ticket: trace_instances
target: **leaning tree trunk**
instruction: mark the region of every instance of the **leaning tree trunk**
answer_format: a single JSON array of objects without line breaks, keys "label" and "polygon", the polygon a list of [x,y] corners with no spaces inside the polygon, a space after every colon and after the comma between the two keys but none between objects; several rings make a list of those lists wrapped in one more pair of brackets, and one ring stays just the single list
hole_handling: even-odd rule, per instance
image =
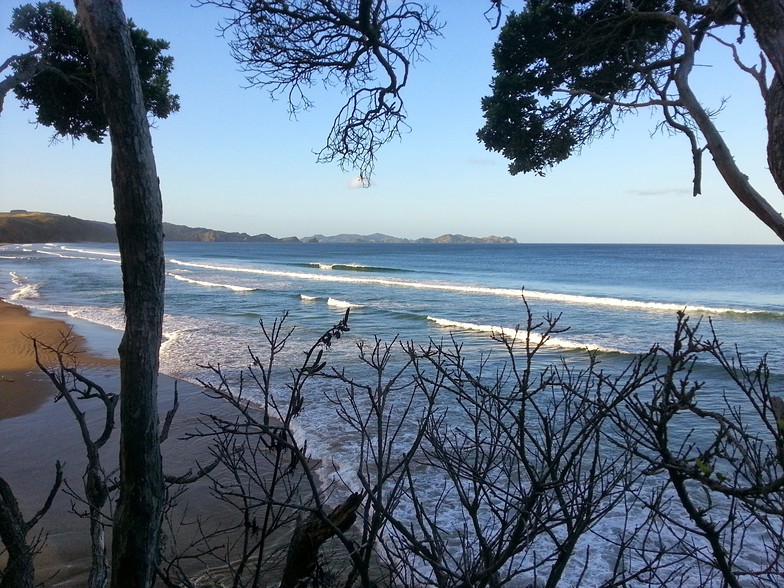
[{"label": "leaning tree trunk", "polygon": [[773,67],[775,73],[766,97],[766,111],[768,131],[768,145],[767,152],[770,171],[780,191],[784,192],[784,0],[740,0],[740,5],[746,18],[753,29],[757,42]]},{"label": "leaning tree trunk", "polygon": [[112,175],[116,227],[121,258],[126,321],[126,329],[119,348],[121,374],[120,425],[120,492],[113,528],[112,557],[112,586],[146,587],[152,584],[158,559],[164,488],[158,432],[157,383],[163,314],[164,268],[161,196],[138,72],[127,23],[120,0],[75,0],[78,17],[84,29],[91,58],[97,92],[108,120],[112,149]]},{"label": "leaning tree trunk", "polygon": [[768,133],[767,155],[769,169],[780,191],[784,194],[784,87],[783,78],[775,74],[766,96],[766,113]]},{"label": "leaning tree trunk", "polygon": [[695,62],[695,45],[691,30],[686,25],[678,16],[665,15],[664,18],[680,30],[683,47],[683,54],[673,76],[679,95],[679,100],[696,124],[704,139],[717,169],[727,185],[739,201],[773,231],[784,242],[784,218],[768,200],[751,185],[748,178],[739,168],[721,133],[715,125],[710,115],[699,102],[690,85],[689,77]]},{"label": "leaning tree trunk", "polygon": [[296,528],[290,542],[285,567],[279,584],[280,588],[296,588],[302,586],[317,585],[318,554],[321,547],[327,540],[335,536],[338,531],[345,532],[354,524],[357,516],[356,511],[362,503],[363,495],[354,492],[340,505],[331,512],[326,519],[313,513]]}]

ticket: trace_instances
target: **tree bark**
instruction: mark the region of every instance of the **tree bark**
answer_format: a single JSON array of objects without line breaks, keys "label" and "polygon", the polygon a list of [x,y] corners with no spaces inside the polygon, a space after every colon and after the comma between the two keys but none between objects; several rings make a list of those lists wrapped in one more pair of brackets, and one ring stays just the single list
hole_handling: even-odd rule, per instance
[{"label": "tree bark", "polygon": [[784,79],[784,0],[739,0],[739,4],[743,11],[743,15],[748,21],[754,31],[755,36],[760,47],[770,61],[779,78]]},{"label": "tree bark", "polygon": [[4,479],[0,477],[0,538],[5,546],[9,559],[0,579],[0,588],[34,588],[34,578],[33,552],[26,540],[28,528],[11,489]]},{"label": "tree bark", "polygon": [[768,141],[767,152],[769,169],[780,191],[784,192],[784,0],[741,0],[739,3],[747,20],[753,29],[757,42],[773,67],[775,73],[766,97],[766,113],[768,128]]},{"label": "tree bark", "polygon": [[784,84],[781,77],[776,73],[766,95],[766,112],[768,136],[767,153],[769,170],[780,191],[784,194]]},{"label": "tree bark", "polygon": [[294,588],[298,586],[308,585],[308,580],[314,578],[318,567],[318,553],[322,544],[335,535],[338,529],[343,532],[347,531],[356,520],[356,510],[362,504],[363,495],[356,493],[350,495],[342,504],[334,509],[328,516],[329,522],[314,513],[296,528],[289,545],[286,564],[281,579],[280,588]]},{"label": "tree bark", "polygon": [[694,121],[705,139],[706,145],[712,156],[717,169],[727,185],[742,204],[784,241],[784,218],[750,183],[747,176],[739,169],[732,154],[723,137],[714,124],[709,114],[702,106],[691,89],[689,76],[694,65],[695,48],[692,33],[680,18],[671,15],[664,17],[682,32],[682,41],[684,48],[684,54],[673,78],[679,93],[680,101]]},{"label": "tree bark", "polygon": [[121,260],[126,322],[125,331],[119,349],[121,377],[120,413],[120,491],[113,529],[112,556],[112,586],[146,587],[153,583],[158,557],[164,495],[164,487],[158,431],[157,387],[163,311],[164,275],[162,204],[149,129],[136,62],[127,23],[120,0],[75,0],[77,15],[85,32],[92,63],[97,92],[108,120],[112,151],[112,177],[116,227]]}]

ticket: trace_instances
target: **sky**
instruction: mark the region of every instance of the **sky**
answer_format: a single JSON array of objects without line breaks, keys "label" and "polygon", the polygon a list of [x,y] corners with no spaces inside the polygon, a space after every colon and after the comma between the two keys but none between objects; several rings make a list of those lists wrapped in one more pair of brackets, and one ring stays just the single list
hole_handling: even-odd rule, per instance
[{"label": "sky", "polygon": [[[691,158],[686,138],[657,133],[657,113],[645,111],[627,117],[616,133],[596,140],[544,175],[510,175],[504,157],[486,150],[475,137],[483,122],[480,99],[488,94],[493,72],[491,50],[497,34],[483,18],[484,3],[476,0],[435,0],[445,27],[422,62],[416,64],[404,96],[410,132],[380,149],[371,188],[356,188],[355,176],[333,164],[316,163],[316,153],[323,145],[342,98],[339,89],[313,91],[314,109],[292,120],[283,101],[271,101],[265,89],[250,88],[217,29],[228,13],[214,7],[192,7],[189,0],[124,0],[125,13],[154,37],[168,39],[173,60],[172,91],[180,96],[181,110],[154,125],[152,137],[164,203],[165,222],[279,237],[379,232],[406,238],[435,237],[445,233],[510,236],[523,243],[778,243],[775,235],[740,204],[724,184],[706,153],[702,195],[693,198]],[[34,125],[34,112],[23,110],[13,96],[8,96],[0,120],[0,211],[19,209],[65,214],[92,220],[113,222],[109,145],[67,140],[51,144],[52,130]],[[715,50],[702,57],[694,76],[696,92],[708,108],[721,110],[717,124],[751,183],[781,211],[784,203],[766,167],[764,106],[754,82],[730,63],[727,51]],[[7,31],[12,9],[24,2],[0,0],[0,61],[26,47]]]}]

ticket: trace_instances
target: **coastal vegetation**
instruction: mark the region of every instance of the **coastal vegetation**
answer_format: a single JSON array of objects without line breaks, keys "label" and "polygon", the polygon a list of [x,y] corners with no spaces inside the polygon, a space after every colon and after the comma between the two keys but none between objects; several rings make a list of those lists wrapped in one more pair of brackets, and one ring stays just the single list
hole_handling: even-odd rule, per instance
[{"label": "coastal vegetation", "polygon": [[[606,539],[616,547],[608,583],[680,585],[692,580],[729,586],[774,584],[781,577],[784,447],[782,400],[770,391],[765,362],[747,369],[740,354],[727,355],[713,333],[704,340],[681,314],[671,348],[653,348],[618,375],[606,374],[592,362],[580,369],[565,363],[540,367],[533,362],[540,345],[531,313],[520,337],[497,337],[509,359],[499,366],[467,358],[458,341],[418,349],[403,345],[402,368],[388,362],[396,345],[379,343],[359,351],[372,380],[338,371],[330,373],[345,393],[330,399],[362,438],[357,490],[342,503],[357,514],[359,530],[336,521],[289,426],[302,407],[298,384],[325,369],[320,351],[343,331],[328,330],[278,400],[270,379],[271,364],[287,337],[276,327],[268,337],[270,364],[259,361],[253,378],[283,425],[256,414],[218,369],[212,390],[240,411],[234,422],[215,422],[216,451],[237,483],[222,492],[239,503],[244,516],[243,563],[257,565],[259,530],[280,511],[310,516],[339,540],[350,562],[345,584],[371,585],[380,553],[384,583],[499,586],[519,577],[554,587],[573,560],[588,574],[591,554],[579,552],[579,536],[594,530],[608,503],[648,509],[647,524]],[[688,84],[696,53],[709,41],[722,45],[759,88],[768,113],[769,165],[779,188],[784,190],[782,4],[751,0],[593,2],[528,2],[526,10],[507,19],[497,45],[493,95],[484,102],[488,122],[479,137],[513,159],[512,171],[542,171],[617,124],[616,114],[642,107],[660,107],[664,126],[686,135],[695,169],[694,193],[699,193],[702,155],[707,148],[734,195],[784,240],[784,221],[768,201],[748,184],[720,133]],[[120,348],[120,472],[112,518],[111,586],[150,586],[157,580],[186,584],[175,555],[162,554],[161,538],[168,491],[162,465],[157,390],[163,314],[164,273],[162,203],[147,114],[164,117],[177,109],[177,97],[168,93],[171,59],[163,56],[165,42],[148,44],[160,69],[151,74],[136,57],[144,53],[119,1],[77,0],[75,21],[51,2],[37,6],[47,17],[15,30],[34,45],[27,54],[9,57],[2,65],[14,69],[0,88],[38,106],[39,120],[64,135],[100,141],[108,126],[112,150],[112,179],[118,244],[121,258],[126,327]],[[398,135],[406,120],[402,97],[414,63],[440,29],[435,10],[417,2],[303,0],[287,2],[204,0],[229,10],[234,53],[253,81],[288,99],[292,113],[312,106],[305,93],[315,82],[341,86],[347,99],[319,157],[356,170],[367,184],[379,147]],[[697,355],[711,356],[743,399],[745,410],[728,396],[721,410],[703,408],[691,370]],[[269,450],[278,461],[272,477],[286,493],[289,475],[304,474],[312,493],[305,507],[291,495],[245,493],[248,480],[269,488],[250,466]],[[416,470],[425,466],[443,471],[444,490],[431,501],[416,484]],[[53,84],[74,61],[82,66],[75,83],[53,94],[37,87],[54,67]],[[455,501],[465,514],[463,529],[445,530],[437,515],[445,501]],[[435,400],[444,395],[465,415],[467,427],[446,427]],[[59,61],[51,17],[68,23],[69,47],[81,50]],[[736,50],[751,28],[762,51],[757,65],[743,64]],[[672,435],[672,421],[697,419],[710,441]],[[772,549],[757,560],[741,560],[745,539],[755,533]],[[258,585],[262,568],[248,580],[227,553],[233,584]],[[400,417],[420,419],[414,439],[398,438]],[[317,565],[292,582],[325,582]],[[414,520],[401,520],[397,507],[404,500],[413,505]],[[162,91],[162,108],[145,89],[148,78]],[[555,317],[545,318],[545,338],[559,329]],[[503,2],[492,0],[487,7],[501,22]],[[23,539],[32,522],[14,515]],[[644,482],[653,475],[663,482],[653,494]],[[603,451],[608,443],[621,453],[611,458]],[[173,565],[165,574],[159,566],[162,557]]]},{"label": "coastal vegetation", "polygon": [[[497,355],[476,356],[455,338],[418,345],[403,340],[359,342],[359,364],[330,366],[330,347],[344,344],[350,313],[311,344],[295,340],[287,317],[260,323],[261,346],[248,348],[249,368],[238,372],[214,364],[204,364],[203,393],[214,401],[184,432],[192,467],[186,476],[166,476],[167,495],[157,577],[167,586],[374,586],[383,585],[422,586],[584,585],[597,586],[775,586],[784,571],[781,525],[784,521],[784,401],[776,393],[765,358],[748,366],[741,351],[726,352],[711,325],[701,325],[679,312],[671,341],[633,358],[620,373],[607,373],[595,355],[554,363],[540,358],[550,339],[566,331],[555,315],[536,318],[523,298],[527,316],[517,330],[493,335]],[[90,511],[94,557],[90,577],[106,578],[105,534],[117,496],[115,478],[103,470],[96,450],[111,434],[116,397],[72,367],[68,341],[58,345],[38,345],[38,361],[69,405],[81,428],[86,403],[96,403],[107,416],[93,436],[83,430],[83,444],[89,458],[83,491],[69,484],[69,496]],[[358,451],[338,476],[328,458],[312,460],[306,440],[296,434],[298,417],[314,402],[328,403],[353,432]],[[706,393],[694,367],[707,361],[724,374],[722,398]],[[293,367],[281,359],[289,346],[305,344],[301,362]],[[179,404],[175,393],[174,405],[163,420],[159,438],[167,438]],[[190,493],[207,488],[212,499],[189,508]]]},{"label": "coastal vegetation", "polygon": [[[95,87],[87,41],[75,14],[58,2],[50,1],[24,5],[14,9],[10,32],[30,44],[30,50],[23,54],[10,56],[3,64],[2,71],[10,68],[11,72],[0,84],[0,113],[5,96],[11,91],[21,101],[22,107],[35,109],[37,123],[55,130],[55,138],[86,139],[101,143],[107,134],[108,121]],[[145,111],[155,118],[162,119],[179,110],[179,97],[170,92],[169,75],[173,67],[173,58],[163,52],[169,49],[169,43],[161,39],[152,39],[146,30],[137,27],[130,20],[128,26],[144,98]]]},{"label": "coastal vegetation", "polygon": [[[74,217],[46,213],[17,210],[6,213],[0,212],[0,243],[32,243],[117,242],[115,226],[109,223],[79,219]],[[288,243],[301,241],[307,243],[424,243],[447,244],[516,244],[518,240],[508,237],[471,237],[460,235],[448,234],[433,238],[406,239],[379,234],[364,235],[346,234],[331,236],[317,235],[300,239],[296,237],[275,238],[265,233],[252,235],[246,233],[228,232],[200,227],[196,228],[163,222],[164,241],[211,242],[275,242]]]}]

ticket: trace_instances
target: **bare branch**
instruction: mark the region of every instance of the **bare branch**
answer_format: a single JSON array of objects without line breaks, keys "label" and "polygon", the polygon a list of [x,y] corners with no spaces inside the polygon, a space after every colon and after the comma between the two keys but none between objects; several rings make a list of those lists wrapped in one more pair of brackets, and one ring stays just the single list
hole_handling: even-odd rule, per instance
[{"label": "bare branch", "polygon": [[399,136],[406,117],[401,91],[407,84],[411,68],[441,29],[435,10],[420,2],[408,0],[392,3],[387,0],[363,0],[359,3],[328,0],[294,0],[290,2],[234,0],[199,0],[199,4],[208,4],[227,9],[231,14],[226,20],[223,33],[232,35],[231,47],[234,57],[247,74],[248,85],[266,88],[272,98],[285,97],[291,116],[314,105],[307,94],[320,82],[325,88],[338,87],[348,98],[334,120],[325,145],[318,153],[319,161],[337,161],[343,169],[355,169],[366,183],[370,181],[379,147]]}]

